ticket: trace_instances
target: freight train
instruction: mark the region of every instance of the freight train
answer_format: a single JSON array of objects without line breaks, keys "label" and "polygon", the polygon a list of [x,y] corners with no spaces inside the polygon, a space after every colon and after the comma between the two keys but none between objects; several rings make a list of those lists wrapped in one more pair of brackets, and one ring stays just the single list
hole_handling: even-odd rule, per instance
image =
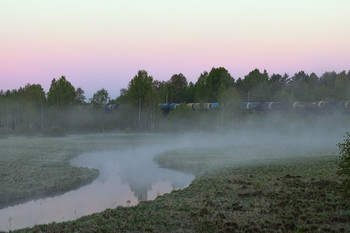
[{"label": "freight train", "polygon": [[[350,113],[350,100],[344,100],[340,101],[315,101],[311,102],[303,101],[296,101],[292,102],[288,101],[282,102],[241,102],[241,109],[250,112],[261,112],[261,113],[278,111],[283,112],[287,112],[293,110],[300,112],[342,112]],[[185,104],[186,107],[194,111],[208,111],[214,109],[219,108],[220,104],[217,102],[212,103],[189,103]],[[175,103],[162,103],[158,105],[160,109],[164,114],[168,114],[170,111],[178,109],[183,104]],[[116,104],[110,104],[105,106],[105,110],[108,112],[114,111],[119,109],[120,105]]]},{"label": "freight train", "polygon": [[[350,112],[350,101],[314,101],[313,102],[301,101],[287,102],[289,101],[281,102],[241,102],[241,109],[250,112],[258,112],[281,111],[287,112],[285,111],[295,110],[301,112],[340,112]],[[219,103],[215,102],[216,103],[187,103],[186,106],[191,109],[195,111],[206,111],[217,108],[219,107]],[[164,103],[163,104],[159,104],[160,108],[164,113],[168,113],[172,110],[176,110],[181,104],[176,103],[172,103],[168,104]]]}]

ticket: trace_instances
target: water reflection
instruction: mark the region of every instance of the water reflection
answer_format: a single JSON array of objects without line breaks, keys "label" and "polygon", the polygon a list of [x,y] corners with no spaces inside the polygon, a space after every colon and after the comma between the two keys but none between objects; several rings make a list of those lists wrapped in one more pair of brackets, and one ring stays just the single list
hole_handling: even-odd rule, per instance
[{"label": "water reflection", "polygon": [[159,147],[147,148],[146,147],[121,151],[111,151],[82,154],[70,161],[75,166],[82,166],[100,169],[100,176],[91,184],[69,192],[59,196],[40,199],[32,201],[6,208],[0,210],[0,231],[7,231],[32,226],[38,224],[71,220],[78,218],[82,216],[102,211],[108,208],[114,208],[117,206],[124,206],[135,205],[142,200],[153,200],[159,195],[170,192],[175,189],[181,189],[189,185],[194,178],[194,176],[171,170],[158,167],[152,159],[155,154],[160,152],[165,149]]}]

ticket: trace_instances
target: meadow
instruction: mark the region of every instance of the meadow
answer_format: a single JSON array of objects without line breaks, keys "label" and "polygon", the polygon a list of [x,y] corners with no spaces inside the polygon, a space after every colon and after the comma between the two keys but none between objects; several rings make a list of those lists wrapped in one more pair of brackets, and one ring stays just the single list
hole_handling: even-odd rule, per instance
[{"label": "meadow", "polygon": [[[279,141],[255,140],[262,136],[250,137],[250,144],[245,140],[227,144],[205,143],[209,138],[204,135],[199,135],[202,141],[198,143],[185,137],[182,141],[190,141],[195,147],[187,145],[158,154],[154,159],[160,166],[196,174],[196,178],[189,187],[160,196],[152,201],[143,201],[133,207],[119,207],[83,217],[74,221],[46,224],[13,232],[181,232],[349,232],[350,210],[350,200],[341,193],[341,186],[336,175],[337,148],[332,141],[315,139],[305,142],[305,138],[292,141],[288,139]],[[120,135],[108,134],[104,135],[71,136],[64,138],[8,138],[1,142],[7,145],[12,141],[18,141],[13,146],[20,142],[29,149],[37,141],[45,145],[41,157],[33,156],[39,152],[31,151],[32,163],[44,164],[53,163],[65,164],[73,156],[84,151],[111,149],[142,144],[163,143],[170,140],[177,141],[181,136],[168,135],[167,139],[162,135]],[[88,174],[92,177],[97,174],[95,170],[69,167],[77,172],[71,179]],[[51,152],[49,157],[44,157],[44,152]],[[55,147],[47,142],[55,142]],[[75,183],[70,188],[77,187]]]}]

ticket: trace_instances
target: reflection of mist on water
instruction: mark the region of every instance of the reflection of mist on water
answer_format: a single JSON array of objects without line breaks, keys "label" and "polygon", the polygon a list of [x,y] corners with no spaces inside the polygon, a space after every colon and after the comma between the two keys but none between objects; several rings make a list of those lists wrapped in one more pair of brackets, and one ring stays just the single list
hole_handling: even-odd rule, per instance
[{"label": "reflection of mist on water", "polygon": [[[119,178],[122,184],[127,184],[138,200],[149,200],[148,196],[148,192],[152,191],[154,186],[160,188],[159,193],[162,194],[170,191],[174,189],[180,189],[189,185],[194,178],[194,176],[163,168],[159,168],[157,164],[152,161],[155,154],[160,153],[166,149],[159,146],[152,147],[143,147],[119,151],[106,151],[102,153],[93,153],[83,154],[71,160],[72,165],[77,166],[96,168],[100,170],[100,175],[98,180],[102,182],[106,182]],[[168,191],[163,191],[164,188]]]},{"label": "reflection of mist on water", "polygon": [[179,189],[184,188],[190,184],[195,176],[158,167],[152,159],[156,153],[162,152],[165,148],[157,147],[147,148],[145,147],[118,151],[108,151],[82,154],[76,157],[71,160],[72,165],[77,166],[96,168],[100,170],[100,175],[95,181],[90,184],[56,197],[45,198],[32,201],[6,208],[0,210],[0,231],[5,231],[28,227],[38,224],[71,220],[78,218],[82,216],[102,211],[108,208],[114,208],[117,206],[126,206],[135,205],[142,200],[151,200],[162,194],[170,192],[175,189]]}]

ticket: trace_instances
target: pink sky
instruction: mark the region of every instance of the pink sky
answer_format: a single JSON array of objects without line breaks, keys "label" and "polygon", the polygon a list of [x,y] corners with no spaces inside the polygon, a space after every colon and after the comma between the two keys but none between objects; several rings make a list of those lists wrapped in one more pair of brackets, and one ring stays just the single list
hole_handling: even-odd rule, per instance
[{"label": "pink sky", "polygon": [[140,0],[124,1],[87,1],[55,1],[34,0],[29,2],[22,0],[2,0],[0,4],[0,89],[5,90],[22,88],[26,83],[41,84],[47,92],[52,79],[64,75],[76,88],[81,87],[89,98],[101,88],[107,89],[112,98],[118,97],[120,88],[126,88],[129,82],[140,69],[144,69],[157,80],[169,80],[174,73],[183,73],[189,81],[195,82],[201,73],[214,67],[224,66],[235,79],[243,77],[256,67],[269,73],[287,73],[291,76],[302,69],[308,73],[315,72],[318,76],[327,71],[339,72],[350,69],[350,16],[347,12],[350,8],[350,1],[343,0],[335,1],[310,0],[280,1],[275,0],[259,1],[255,0],[245,1],[226,0],[212,1],[165,1],[151,0],[146,3]]}]

